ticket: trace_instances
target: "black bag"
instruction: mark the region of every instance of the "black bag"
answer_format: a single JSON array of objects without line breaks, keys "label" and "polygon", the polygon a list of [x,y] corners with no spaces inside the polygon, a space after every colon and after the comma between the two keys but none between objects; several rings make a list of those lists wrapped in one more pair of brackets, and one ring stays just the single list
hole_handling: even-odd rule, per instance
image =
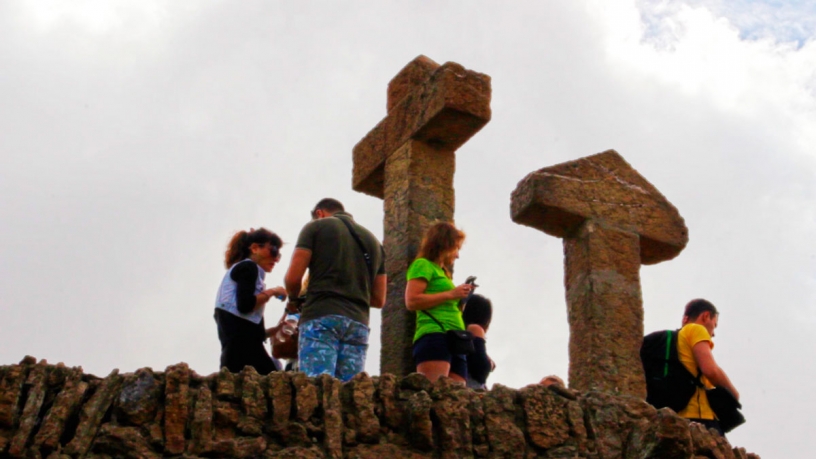
[{"label": "black bag", "polygon": [[644,337],[640,351],[640,355],[647,383],[647,396],[646,401],[657,408],[669,407],[677,413],[685,408],[698,387],[703,387],[700,378],[701,373],[698,368],[698,376],[694,377],[679,360],[677,348],[677,338],[680,330],[666,330],[654,332]]},{"label": "black bag", "polygon": [[432,315],[426,311],[422,310],[421,312],[427,315],[439,325],[446,334],[447,345],[450,352],[455,355],[469,355],[475,352],[475,347],[473,343],[473,334],[466,330],[446,330],[442,324]]},{"label": "black bag", "polygon": [[745,419],[739,410],[743,407],[730,391],[723,387],[715,387],[717,388],[706,390],[708,401],[718,420],[722,429],[725,433],[729,432],[738,426],[744,423]]}]

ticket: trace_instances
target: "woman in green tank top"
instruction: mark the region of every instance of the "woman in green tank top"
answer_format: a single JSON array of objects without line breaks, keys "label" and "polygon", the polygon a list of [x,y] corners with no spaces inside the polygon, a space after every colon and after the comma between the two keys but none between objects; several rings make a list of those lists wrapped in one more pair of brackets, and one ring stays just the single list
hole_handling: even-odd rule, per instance
[{"label": "woman in green tank top", "polygon": [[417,257],[408,269],[405,299],[407,309],[416,312],[416,331],[414,337],[413,355],[418,371],[434,383],[440,376],[448,376],[459,382],[464,383],[467,377],[467,363],[465,355],[453,355],[448,350],[445,335],[446,330],[464,330],[465,328],[458,300],[467,296],[473,287],[468,283],[455,286],[451,278],[450,269],[457,258],[465,235],[451,223],[441,222],[433,225],[427,232],[423,240]]}]

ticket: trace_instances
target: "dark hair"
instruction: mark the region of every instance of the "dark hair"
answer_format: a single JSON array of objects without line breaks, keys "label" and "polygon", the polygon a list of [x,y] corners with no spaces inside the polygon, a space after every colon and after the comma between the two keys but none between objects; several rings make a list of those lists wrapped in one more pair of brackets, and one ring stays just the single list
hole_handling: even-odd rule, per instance
[{"label": "dark hair", "polygon": [[[432,225],[427,231],[421,243],[420,249],[417,258],[425,258],[435,263],[440,261],[444,256],[457,248],[465,238],[465,233],[455,227],[452,223],[446,222],[439,222]],[[449,266],[442,266],[446,273],[450,277]]]},{"label": "dark hair", "polygon": [[487,330],[491,322],[492,316],[492,302],[487,298],[478,294],[472,294],[466,303],[462,314],[465,325],[476,324]]},{"label": "dark hair", "polygon": [[234,234],[228,244],[225,254],[225,267],[228,268],[239,261],[248,258],[250,254],[250,247],[253,243],[262,244],[270,243],[275,247],[280,248],[282,245],[282,240],[278,235],[264,228],[250,229],[249,232],[242,230]]},{"label": "dark hair", "polygon": [[317,203],[311,212],[313,219],[315,216],[315,212],[318,210],[323,210],[332,214],[339,211],[344,211],[344,207],[342,203],[336,199],[330,198],[324,198]]},{"label": "dark hair", "polygon": [[695,321],[703,312],[709,312],[712,317],[717,316],[718,312],[715,306],[710,302],[704,299],[694,299],[687,304],[685,308],[684,316],[688,317],[688,321]]}]

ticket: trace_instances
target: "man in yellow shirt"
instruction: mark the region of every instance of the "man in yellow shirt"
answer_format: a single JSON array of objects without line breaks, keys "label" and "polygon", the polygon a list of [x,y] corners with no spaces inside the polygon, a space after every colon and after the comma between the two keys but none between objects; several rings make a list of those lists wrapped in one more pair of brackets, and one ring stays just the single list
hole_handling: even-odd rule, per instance
[{"label": "man in yellow shirt", "polygon": [[[718,324],[718,312],[714,305],[705,299],[696,299],[689,302],[686,306],[683,321],[683,326],[678,336],[678,356],[681,363],[696,377],[699,369],[702,374],[701,381],[706,388],[723,387],[729,390],[738,400],[739,394],[727,375],[714,360],[712,352],[714,345],[712,339]],[[685,409],[681,410],[678,414],[691,421],[700,423],[709,428],[715,428],[722,436],[723,432],[715,415],[710,406],[704,389],[698,387]]]}]

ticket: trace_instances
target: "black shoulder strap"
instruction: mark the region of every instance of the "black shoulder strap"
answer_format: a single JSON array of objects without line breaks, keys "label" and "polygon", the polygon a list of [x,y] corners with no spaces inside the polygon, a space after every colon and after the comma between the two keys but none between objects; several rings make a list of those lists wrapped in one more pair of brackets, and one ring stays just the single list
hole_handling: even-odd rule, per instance
[{"label": "black shoulder strap", "polygon": [[334,216],[337,218],[346,226],[350,233],[353,237],[361,250],[371,278],[373,281],[374,276],[374,272],[370,255],[366,249],[360,237],[351,224],[347,221],[339,216]]},{"label": "black shoulder strap", "polygon": [[440,321],[438,321],[435,317],[425,310],[420,310],[419,312],[423,313],[430,317],[433,321],[437,323],[444,332],[446,332],[447,331]]},{"label": "black shoulder strap", "polygon": [[[681,367],[685,370],[685,367],[679,359],[679,352],[678,348],[679,344],[679,336],[681,329],[678,329],[673,332],[671,330],[667,330],[669,337],[669,344],[671,341],[671,335],[672,333],[676,336],[675,343],[671,348],[666,350],[668,351],[670,356],[669,358],[677,363]],[[686,368],[688,375],[692,377],[696,386],[705,389],[705,387],[701,380],[702,376],[702,372],[698,365],[697,369],[697,373],[696,377],[692,375]]]}]

